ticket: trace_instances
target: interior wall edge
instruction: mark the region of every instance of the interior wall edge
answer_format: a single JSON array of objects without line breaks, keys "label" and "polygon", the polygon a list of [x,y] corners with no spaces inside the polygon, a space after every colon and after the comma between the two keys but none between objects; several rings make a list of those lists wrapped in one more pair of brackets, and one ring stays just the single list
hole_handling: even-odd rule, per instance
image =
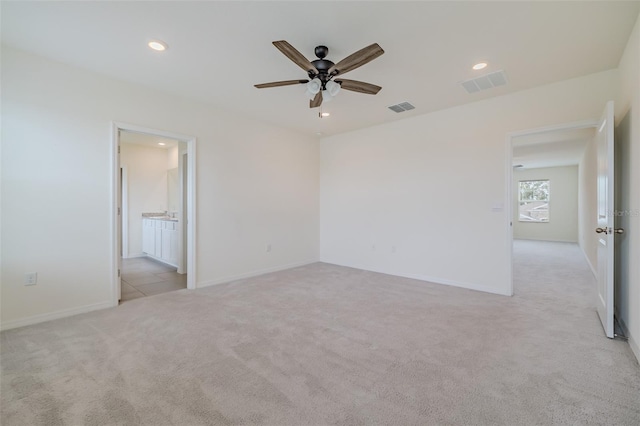
[{"label": "interior wall edge", "polygon": [[196,283],[196,289],[217,285],[226,284],[235,281],[249,278],[265,274],[287,270],[296,268],[319,262],[318,259],[304,261],[262,269],[240,274],[228,276],[212,280],[210,280]]},{"label": "interior wall edge", "polygon": [[[628,329],[625,329],[624,331],[627,338],[627,342],[633,354],[636,358],[636,360],[640,365],[640,347],[633,337],[628,331]],[[621,325],[623,324],[619,321]]]},{"label": "interior wall edge", "polygon": [[73,316],[94,311],[113,307],[111,301],[104,301],[98,303],[56,311],[51,313],[39,314],[2,322],[0,325],[0,330],[3,331],[44,322]]},{"label": "interior wall edge", "polygon": [[513,296],[509,290],[503,290],[476,284],[429,276],[420,274],[404,273],[367,267],[361,265],[347,264],[343,264],[330,261],[322,260],[319,262],[323,263],[340,266],[388,275],[412,279],[425,282],[426,283],[456,287],[463,289],[504,296]]}]

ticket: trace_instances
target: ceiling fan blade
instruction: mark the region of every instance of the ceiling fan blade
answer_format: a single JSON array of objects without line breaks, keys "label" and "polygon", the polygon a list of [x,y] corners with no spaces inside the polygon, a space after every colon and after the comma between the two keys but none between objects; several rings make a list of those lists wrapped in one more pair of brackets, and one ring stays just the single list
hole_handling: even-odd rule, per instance
[{"label": "ceiling fan blade", "polygon": [[259,88],[266,88],[284,86],[300,84],[304,84],[308,82],[310,80],[288,80],[286,81],[282,81],[274,82],[259,84],[254,85],[254,87]]},{"label": "ceiling fan blade", "polygon": [[374,95],[378,93],[381,89],[381,87],[376,85],[364,82],[352,80],[342,79],[337,79],[333,80],[340,84],[342,89],[356,92],[361,93]]},{"label": "ceiling fan blade", "polygon": [[322,96],[321,92],[318,92],[315,96],[313,100],[310,101],[310,108],[315,108],[321,106],[322,102]]},{"label": "ceiling fan blade", "polygon": [[330,68],[328,72],[333,75],[342,74],[357,68],[371,61],[384,53],[384,51],[376,42],[350,55]]},{"label": "ceiling fan blade", "polygon": [[278,41],[274,41],[273,43],[275,47],[279,49],[282,53],[299,66],[303,69],[308,72],[313,72],[313,74],[318,74],[318,71],[312,63],[307,59],[297,50],[290,44],[287,41],[282,40]]}]

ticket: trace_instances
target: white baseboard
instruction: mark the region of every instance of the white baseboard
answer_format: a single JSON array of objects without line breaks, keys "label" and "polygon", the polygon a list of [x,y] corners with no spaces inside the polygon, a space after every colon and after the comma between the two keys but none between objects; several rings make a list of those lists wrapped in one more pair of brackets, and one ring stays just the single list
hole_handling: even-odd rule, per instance
[{"label": "white baseboard", "polygon": [[595,278],[597,279],[597,271],[584,250],[581,245],[577,245],[579,246],[582,253]]},{"label": "white baseboard", "polygon": [[97,310],[113,307],[112,303],[108,302],[101,302],[99,303],[68,309],[53,312],[45,314],[41,314],[15,320],[2,322],[0,326],[0,330],[7,330],[57,319],[68,317]]},{"label": "white baseboard", "polygon": [[398,275],[407,278],[412,278],[417,280],[429,282],[437,284],[451,286],[456,287],[488,293],[505,296],[513,296],[509,290],[503,291],[493,288],[475,284],[456,281],[439,278],[435,277],[431,277],[420,275],[407,274],[405,275]]},{"label": "white baseboard", "polygon": [[319,262],[317,259],[289,264],[257,270],[245,273],[207,281],[199,282],[196,284],[196,288],[201,288],[209,286],[222,284],[242,279],[244,279],[279,271],[290,269],[315,263]]},{"label": "white baseboard", "polygon": [[419,274],[413,274],[393,272],[354,265],[346,265],[334,262],[326,261],[321,261],[321,262],[373,272],[400,277],[408,278],[431,283],[456,287],[488,293],[506,296],[513,296],[509,291],[501,291],[494,288],[484,286],[471,283],[468,283],[423,275]]},{"label": "white baseboard", "polygon": [[123,255],[123,258],[128,258],[126,259],[133,258],[147,257],[147,255],[146,254],[141,252],[142,253],[130,254],[125,257]]},{"label": "white baseboard", "polygon": [[623,333],[627,338],[628,343],[631,349],[640,364],[640,348],[637,343],[633,338],[633,337],[630,333],[628,328],[626,324],[622,318],[619,314],[618,310],[616,308],[615,313],[618,323],[621,328]]},{"label": "white baseboard", "polygon": [[640,362],[640,348],[638,344],[633,338],[632,336],[627,334],[628,340],[629,345],[637,360],[639,364]]},{"label": "white baseboard", "polygon": [[174,267],[178,268],[178,265],[176,264],[171,263],[164,259],[148,254],[143,254],[142,258],[143,257],[147,257],[151,259],[155,260],[164,264]]},{"label": "white baseboard", "polygon": [[614,307],[614,314],[621,328],[623,333],[625,336],[629,336],[629,333],[628,328],[626,324],[621,316],[617,307]]}]

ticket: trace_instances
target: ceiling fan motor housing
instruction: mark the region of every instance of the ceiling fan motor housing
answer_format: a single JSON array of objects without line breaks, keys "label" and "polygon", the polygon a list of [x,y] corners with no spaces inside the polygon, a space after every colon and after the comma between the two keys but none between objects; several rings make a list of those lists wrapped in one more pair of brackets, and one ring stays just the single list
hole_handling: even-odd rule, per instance
[{"label": "ceiling fan motor housing", "polygon": [[316,56],[320,59],[324,59],[327,55],[329,51],[328,47],[321,45],[316,47],[314,52]]},{"label": "ceiling fan motor housing", "polygon": [[310,63],[318,70],[318,74],[314,74],[313,72],[308,72],[310,79],[318,78],[322,83],[322,88],[324,91],[326,83],[334,77],[328,73],[329,69],[335,65],[332,61],[324,59],[330,50],[325,46],[316,46],[314,53],[319,58]]}]

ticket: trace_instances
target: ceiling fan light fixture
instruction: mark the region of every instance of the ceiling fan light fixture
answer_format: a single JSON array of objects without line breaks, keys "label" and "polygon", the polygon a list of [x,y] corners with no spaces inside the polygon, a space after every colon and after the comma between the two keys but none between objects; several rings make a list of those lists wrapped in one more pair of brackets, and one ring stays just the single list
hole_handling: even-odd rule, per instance
[{"label": "ceiling fan light fixture", "polygon": [[315,78],[313,79],[307,83],[306,88],[307,86],[307,91],[313,94],[314,95],[318,93],[321,89],[322,87],[322,83],[320,79],[319,78]]},{"label": "ceiling fan light fixture", "polygon": [[333,97],[330,92],[329,90],[323,90],[322,93],[322,99],[324,103],[329,102],[333,99]]},{"label": "ceiling fan light fixture", "polygon": [[[333,97],[334,97],[340,92],[341,86],[340,84],[333,81],[328,81],[325,86],[326,87],[326,91]],[[323,94],[324,96],[324,91]]]}]

